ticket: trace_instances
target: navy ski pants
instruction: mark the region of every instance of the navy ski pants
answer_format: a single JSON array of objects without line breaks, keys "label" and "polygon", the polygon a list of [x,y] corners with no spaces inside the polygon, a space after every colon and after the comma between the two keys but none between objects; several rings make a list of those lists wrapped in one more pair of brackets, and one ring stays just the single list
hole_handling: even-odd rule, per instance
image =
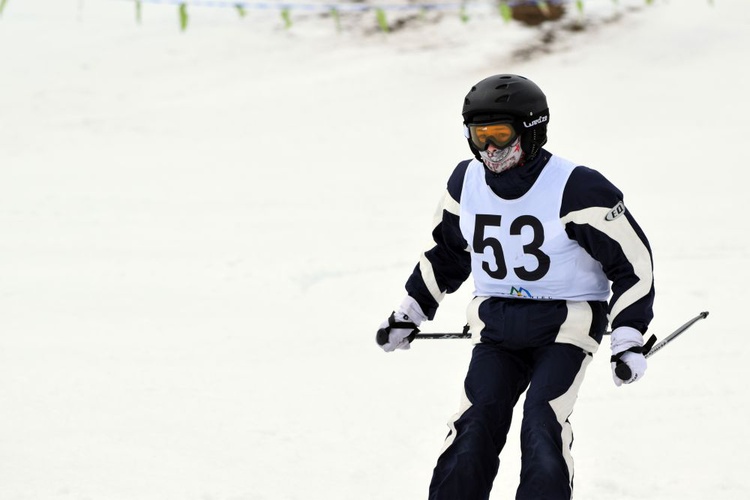
[{"label": "navy ski pants", "polygon": [[526,391],[521,432],[522,461],[520,482],[516,500],[570,500],[572,493],[572,460],[570,456],[572,433],[568,420],[586,367],[592,356],[579,347],[565,343],[553,343],[519,349],[510,349],[501,343],[483,342],[475,345],[464,384],[465,396],[461,409],[452,423],[445,447],[438,459],[429,490],[429,500],[487,500],[499,466],[499,455],[506,442],[514,407],[522,393]]}]

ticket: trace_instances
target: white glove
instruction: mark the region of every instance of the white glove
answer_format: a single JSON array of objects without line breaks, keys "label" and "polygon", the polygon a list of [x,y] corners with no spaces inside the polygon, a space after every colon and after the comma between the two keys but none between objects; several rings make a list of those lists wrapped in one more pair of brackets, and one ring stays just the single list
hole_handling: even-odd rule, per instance
[{"label": "white glove", "polygon": [[628,327],[618,327],[612,331],[611,338],[611,345],[612,357],[610,358],[614,384],[619,387],[623,384],[629,384],[643,378],[647,367],[647,361],[643,353],[643,347],[644,343],[643,334],[634,328]]},{"label": "white glove", "polygon": [[380,325],[376,337],[377,342],[385,352],[391,352],[397,349],[409,349],[411,342],[419,331],[418,327],[423,321],[427,319],[418,303],[411,297],[407,295],[397,309]]}]

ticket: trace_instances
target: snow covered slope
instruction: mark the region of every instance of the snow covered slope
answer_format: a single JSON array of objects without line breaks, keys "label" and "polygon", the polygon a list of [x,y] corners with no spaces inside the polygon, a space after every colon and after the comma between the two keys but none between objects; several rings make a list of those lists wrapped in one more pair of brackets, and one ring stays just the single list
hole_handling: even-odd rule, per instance
[{"label": "snow covered slope", "polygon": [[[750,497],[745,291],[750,280],[750,238],[746,214],[747,54],[750,47],[750,3],[744,0],[683,1],[587,1],[586,30],[566,30],[576,13],[557,24],[553,43],[542,43],[547,29],[504,24],[493,12],[475,13],[466,25],[453,15],[389,34],[350,29],[337,34],[331,19],[308,14],[285,31],[277,12],[251,12],[242,20],[231,9],[191,8],[189,30],[179,32],[175,6],[144,4],[140,26],[129,1],[8,0],[0,24],[0,500],[236,500],[423,499],[450,415],[455,411],[471,344],[461,341],[424,341],[409,351],[386,355],[374,344],[375,329],[403,296],[403,283],[429,241],[432,213],[454,164],[470,155],[461,131],[460,107],[468,87],[491,73],[512,72],[529,76],[547,92],[551,108],[549,150],[603,172],[626,193],[626,201],[651,239],[655,255],[657,300],[652,332],[662,337],[703,309],[712,315],[652,359],[646,378],[634,386],[614,387],[604,347],[590,367],[572,421],[576,437],[576,499],[738,500]],[[518,472],[517,417],[491,498],[513,498]],[[446,300],[427,331],[460,330],[471,288],[470,283]]]}]

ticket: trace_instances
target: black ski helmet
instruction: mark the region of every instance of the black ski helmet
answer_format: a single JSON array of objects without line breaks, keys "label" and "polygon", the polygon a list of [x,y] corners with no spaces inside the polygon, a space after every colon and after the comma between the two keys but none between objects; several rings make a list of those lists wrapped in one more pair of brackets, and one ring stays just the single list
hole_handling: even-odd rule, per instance
[{"label": "black ski helmet", "polygon": [[[534,82],[522,76],[511,74],[498,74],[484,79],[472,87],[464,100],[462,113],[465,128],[468,124],[489,123],[500,121],[512,121],[517,133],[521,136],[521,146],[527,161],[533,159],[547,140],[546,132],[549,119],[549,111],[545,94]],[[466,133],[469,145],[476,158],[481,160],[478,150]]]}]

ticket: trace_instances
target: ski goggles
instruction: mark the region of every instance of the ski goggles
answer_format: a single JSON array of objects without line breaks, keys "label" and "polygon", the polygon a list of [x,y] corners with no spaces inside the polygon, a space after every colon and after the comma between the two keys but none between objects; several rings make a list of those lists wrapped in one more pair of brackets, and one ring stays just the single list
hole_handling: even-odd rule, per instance
[{"label": "ski goggles", "polygon": [[499,148],[504,148],[517,138],[517,134],[512,124],[507,122],[503,123],[475,124],[468,124],[465,131],[467,136],[478,150],[485,151],[490,143]]}]

